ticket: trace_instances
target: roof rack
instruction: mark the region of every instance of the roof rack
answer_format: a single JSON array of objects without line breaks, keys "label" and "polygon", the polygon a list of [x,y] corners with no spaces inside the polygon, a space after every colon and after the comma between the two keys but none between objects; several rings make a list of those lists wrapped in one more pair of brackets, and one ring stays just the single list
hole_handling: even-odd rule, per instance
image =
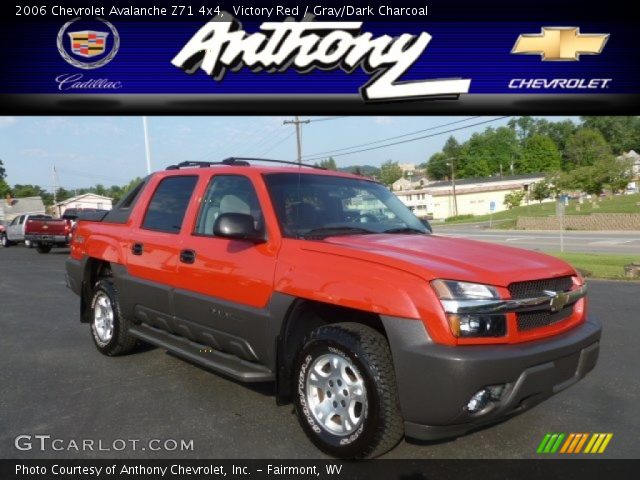
[{"label": "roof rack", "polygon": [[251,167],[250,161],[255,162],[281,163],[287,165],[294,165],[297,167],[303,167],[316,168],[319,170],[326,170],[326,168],[315,165],[311,165],[307,163],[300,163],[287,160],[274,160],[270,158],[240,157],[230,157],[218,162],[198,162],[189,160],[173,165],[168,166],[166,170],[178,170],[182,168],[207,168],[216,165],[222,165],[247,167]]},{"label": "roof rack", "polygon": [[247,157],[230,157],[221,161],[210,162],[196,161],[184,161],[174,165],[168,166],[165,170],[177,170],[181,168],[186,168],[190,167],[195,168],[206,168],[217,165],[238,166],[250,166],[249,161],[254,161],[285,164],[301,167],[306,167],[323,170],[327,170],[324,167],[292,161],[271,159]]}]

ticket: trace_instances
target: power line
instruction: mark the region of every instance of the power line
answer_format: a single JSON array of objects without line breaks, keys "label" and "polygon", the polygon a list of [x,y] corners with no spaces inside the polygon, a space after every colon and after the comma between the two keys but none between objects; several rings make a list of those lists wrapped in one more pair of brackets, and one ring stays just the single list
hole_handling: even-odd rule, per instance
[{"label": "power line", "polygon": [[473,117],[469,117],[464,119],[451,122],[418,130],[404,134],[386,138],[379,140],[337,149],[310,154],[304,157],[317,157],[315,156],[330,154],[336,152],[340,152],[356,148],[363,147],[396,139],[411,136],[416,134],[434,130],[480,118],[480,116]]},{"label": "power line", "polygon": [[[509,117],[509,115],[476,123],[431,134],[425,135],[411,139],[391,143],[373,147],[365,148],[348,152],[335,154],[331,156],[340,156],[349,155],[362,152],[380,149],[401,144],[408,143],[432,137],[465,129],[501,120]],[[304,159],[308,162],[326,158],[323,156],[318,157]]]},{"label": "power line", "polygon": [[268,153],[288,139],[295,135],[295,130],[294,132],[290,132],[287,136],[273,145],[268,149],[263,152],[260,156],[263,157]]},{"label": "power line", "polygon": [[340,119],[344,118],[348,118],[348,116],[334,116],[332,117],[325,117],[314,119],[309,119],[308,122],[311,123],[328,121]]}]

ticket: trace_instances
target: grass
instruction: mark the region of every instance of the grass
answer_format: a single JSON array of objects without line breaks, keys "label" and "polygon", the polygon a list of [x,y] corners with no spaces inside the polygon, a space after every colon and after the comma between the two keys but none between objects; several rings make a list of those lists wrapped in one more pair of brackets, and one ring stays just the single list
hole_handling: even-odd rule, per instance
[{"label": "grass", "polygon": [[[593,203],[589,200],[585,200],[581,206],[577,200],[571,200],[565,210],[565,215],[585,215],[593,213],[640,213],[640,194],[635,194],[631,195],[625,195],[601,197],[597,203],[598,207],[593,209]],[[540,204],[535,202],[529,204],[493,214],[492,220],[498,222],[495,228],[515,228],[516,219],[520,216],[528,216],[532,217],[543,216],[551,216],[556,214],[556,202],[548,202]],[[485,215],[473,216],[471,218],[457,219],[445,222],[448,224],[454,224],[484,222],[490,220],[490,214]]]},{"label": "grass", "polygon": [[544,252],[557,257],[563,259],[590,278],[615,279],[632,280],[624,276],[624,266],[636,262],[640,262],[640,256],[611,254],[576,253]]}]

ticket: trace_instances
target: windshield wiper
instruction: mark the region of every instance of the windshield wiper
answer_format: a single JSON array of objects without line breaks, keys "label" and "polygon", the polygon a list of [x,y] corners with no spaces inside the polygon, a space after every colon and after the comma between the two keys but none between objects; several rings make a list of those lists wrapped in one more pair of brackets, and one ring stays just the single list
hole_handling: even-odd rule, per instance
[{"label": "windshield wiper", "polygon": [[321,237],[341,235],[362,234],[369,234],[378,233],[373,231],[362,228],[357,227],[343,226],[336,226],[332,227],[326,227],[316,228],[309,231],[298,236],[302,238],[315,237]]},{"label": "windshield wiper", "polygon": [[425,231],[416,228],[410,227],[400,227],[398,228],[394,228],[383,231],[382,233],[408,233],[425,234],[429,232]]}]

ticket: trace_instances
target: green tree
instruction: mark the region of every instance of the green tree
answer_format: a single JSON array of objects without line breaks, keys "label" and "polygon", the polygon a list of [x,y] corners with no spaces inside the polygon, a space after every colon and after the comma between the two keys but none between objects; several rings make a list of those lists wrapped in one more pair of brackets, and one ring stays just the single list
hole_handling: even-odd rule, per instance
[{"label": "green tree", "polygon": [[434,180],[442,180],[446,178],[449,178],[451,169],[448,163],[446,154],[442,152],[437,152],[431,156],[427,163],[420,167],[425,169],[427,173],[428,178]]},{"label": "green tree", "polygon": [[15,184],[12,190],[13,196],[17,198],[35,196],[41,196],[46,193],[41,187],[37,185],[25,184]]},{"label": "green tree", "polygon": [[561,154],[553,140],[549,137],[538,134],[534,134],[525,141],[521,156],[516,163],[517,167],[519,173],[548,172],[559,170],[561,167]]},{"label": "green tree", "polygon": [[603,161],[611,157],[611,149],[603,136],[598,129],[581,128],[573,135],[568,139],[565,151],[568,163],[565,167],[570,168],[586,166],[590,166]]},{"label": "green tree", "polygon": [[608,143],[615,154],[620,154],[640,147],[640,117],[636,116],[587,116],[582,117],[583,123],[583,127],[599,131]]},{"label": "green tree", "polygon": [[333,157],[326,158],[328,159],[323,160],[318,163],[316,161],[315,165],[325,169],[330,170],[337,171],[338,169],[337,165]]},{"label": "green tree", "polygon": [[631,182],[634,177],[632,160],[626,159],[611,158],[608,162],[604,162],[602,166],[607,175],[606,182],[605,182],[612,192],[613,193],[621,192],[626,190],[627,185]]},{"label": "green tree", "polygon": [[532,188],[530,193],[532,198],[542,203],[542,201],[546,199],[551,197],[553,193],[551,186],[546,180],[544,180],[534,184]]},{"label": "green tree", "polygon": [[3,163],[2,159],[0,159],[0,181],[5,180],[6,180],[6,170]]},{"label": "green tree", "polygon": [[520,157],[520,146],[514,129],[507,127],[500,127],[496,129],[488,128],[482,133],[474,133],[469,140],[462,145],[461,153],[456,160],[456,176],[461,178],[468,177],[484,177],[495,174],[508,169],[512,161]]},{"label": "green tree", "polygon": [[398,163],[390,160],[388,160],[381,165],[379,176],[379,181],[385,185],[390,186],[396,181],[402,177],[402,170],[399,166]]},{"label": "green tree", "polygon": [[508,123],[509,128],[514,130],[521,144],[524,144],[527,139],[536,133],[538,124],[536,120],[532,117],[528,116],[523,116],[510,119]]},{"label": "green tree", "polygon": [[525,197],[525,192],[522,190],[517,190],[509,193],[505,195],[503,203],[508,209],[511,209],[520,206],[522,202]]},{"label": "green tree", "polygon": [[609,179],[609,175],[602,164],[578,167],[570,171],[564,172],[557,179],[556,184],[560,191],[567,192],[582,192],[593,195],[600,195],[603,191],[605,186]]},{"label": "green tree", "polygon": [[7,195],[11,193],[11,188],[5,180],[0,178],[0,201],[2,201]]}]

